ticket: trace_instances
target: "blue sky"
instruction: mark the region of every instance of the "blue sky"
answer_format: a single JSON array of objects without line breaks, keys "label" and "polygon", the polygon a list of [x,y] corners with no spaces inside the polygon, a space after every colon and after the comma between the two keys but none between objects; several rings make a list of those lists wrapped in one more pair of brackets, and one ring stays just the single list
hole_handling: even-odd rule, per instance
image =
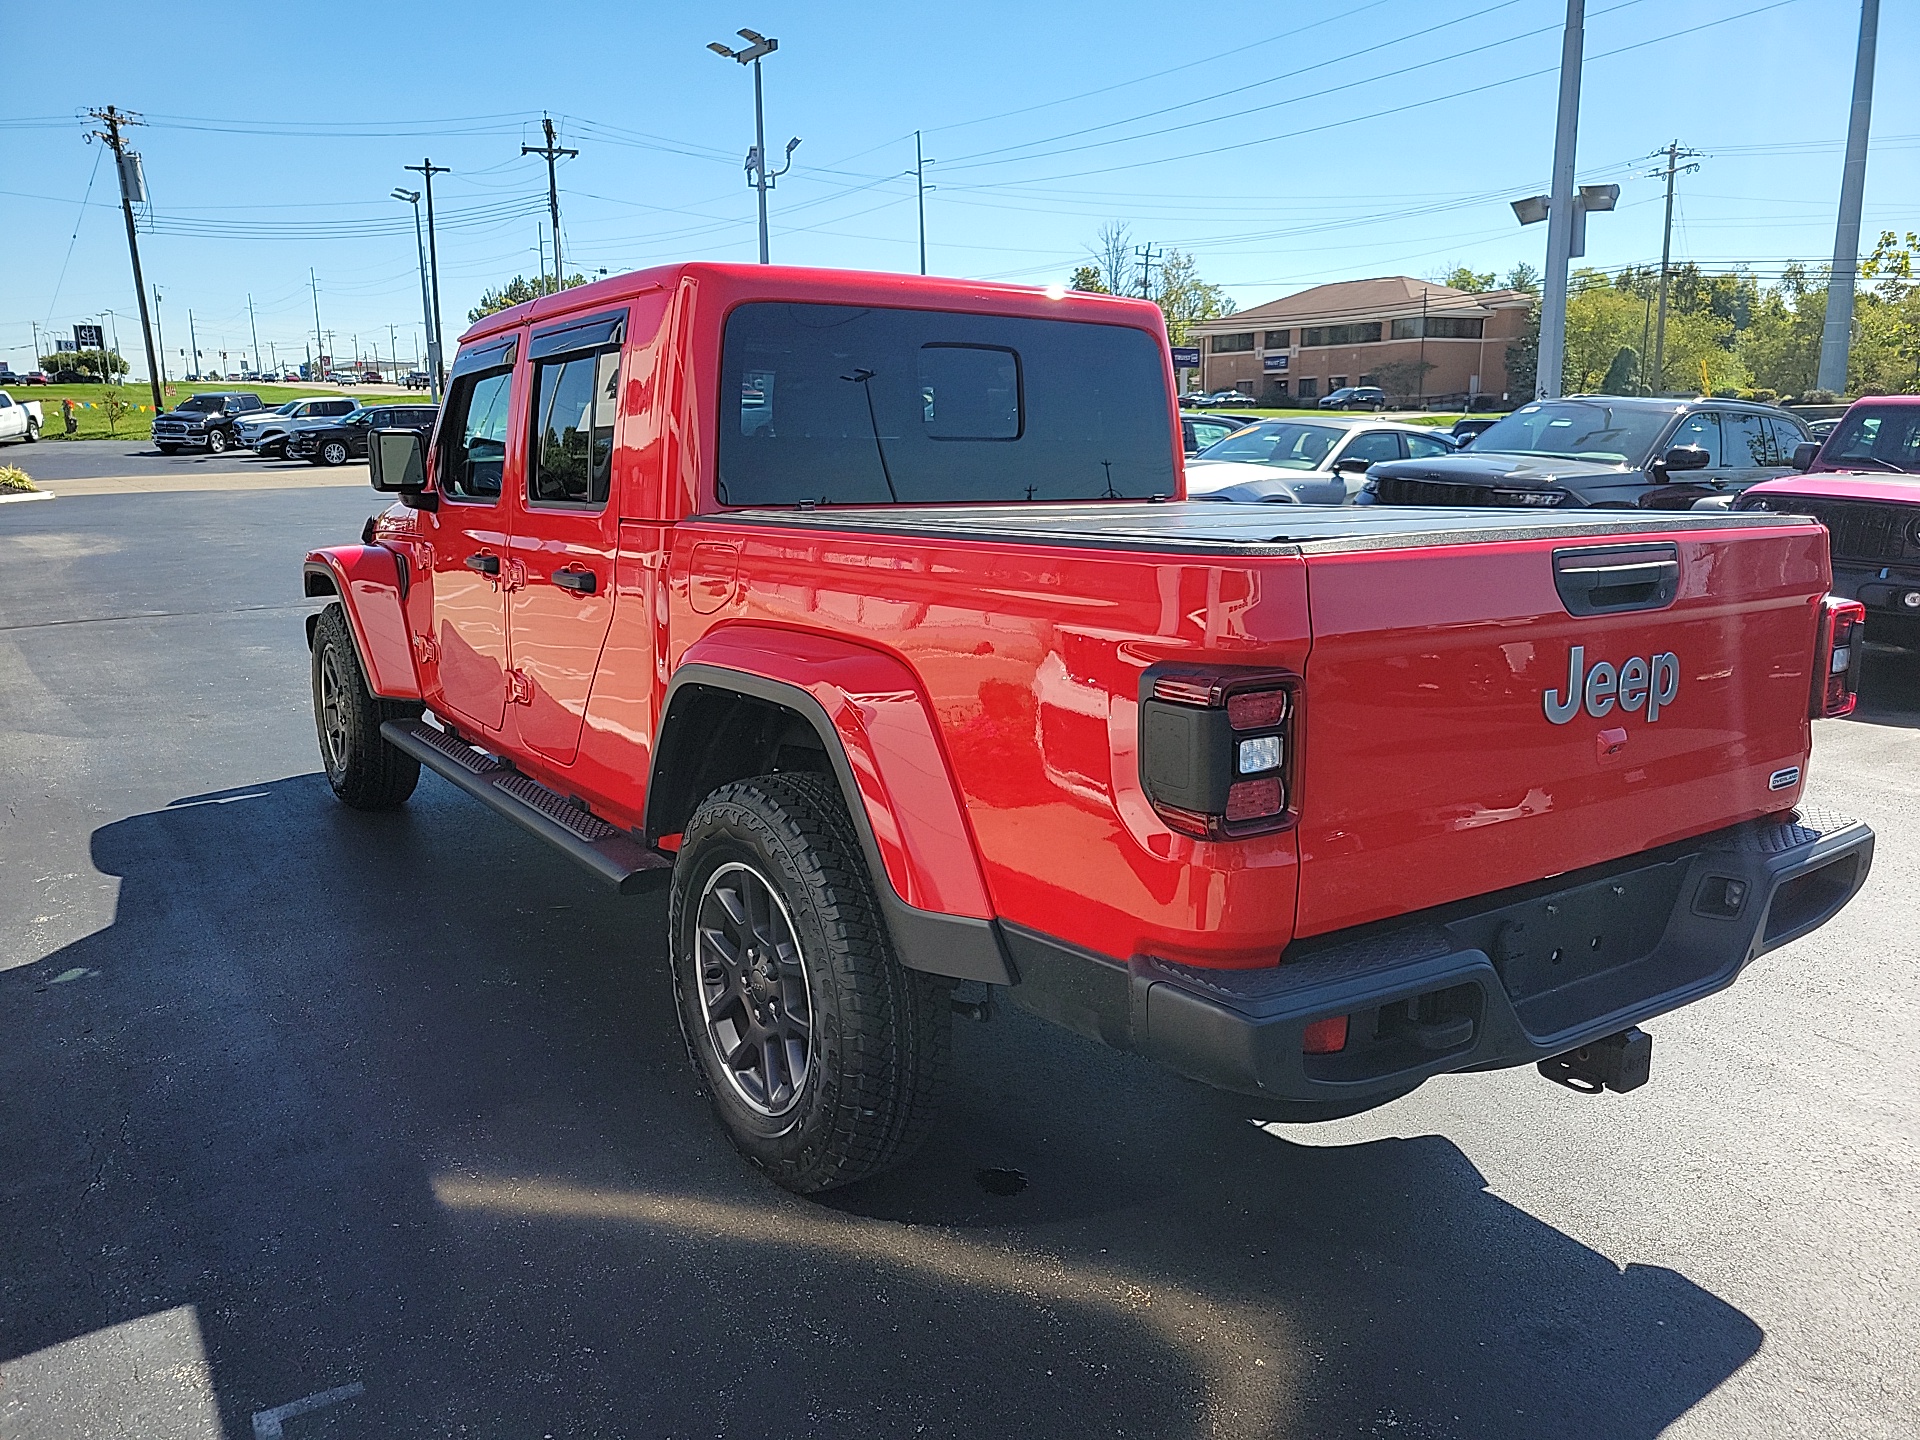
[{"label": "blue sky", "polygon": [[[753,134],[750,75],[702,48],[748,25],[781,41],[765,67],[770,147],[803,136],[794,168],[771,197],[775,262],[897,270],[917,269],[912,131],[925,131],[930,266],[935,272],[1042,283],[1066,277],[1107,221],[1127,222],[1138,240],[1188,249],[1243,307],[1325,280],[1541,262],[1545,227],[1518,228],[1505,202],[1547,188],[1562,0],[1381,0],[1181,10],[1147,3],[866,6],[813,4],[516,6],[475,0],[325,21],[313,10],[154,24],[152,7],[93,6],[70,51],[13,68],[0,103],[0,359],[26,367],[34,321],[58,331],[112,308],[124,354],[139,354],[137,314],[113,174],[75,110],[108,101],[138,112],[154,232],[141,236],[146,277],[161,286],[169,369],[179,374],[190,310],[202,352],[250,353],[249,294],[263,351],[300,359],[315,330],[309,266],[335,352],[413,351],[421,314],[410,212],[387,195],[425,155],[453,172],[437,180],[444,313],[452,336],[483,289],[538,269],[546,168],[519,153],[549,111],[580,156],[560,166],[567,269],[616,271],[685,258],[754,259],[754,205],[740,166]],[[1702,152],[1700,173],[1681,180],[1675,257],[1775,274],[1787,260],[1829,257],[1859,13],[1854,0],[1589,0],[1579,178],[1622,183],[1621,209],[1590,222],[1589,264],[1658,262],[1662,195],[1645,156],[1673,138]],[[1864,233],[1920,227],[1920,96],[1909,83],[1920,48],[1920,6],[1884,4]]]}]

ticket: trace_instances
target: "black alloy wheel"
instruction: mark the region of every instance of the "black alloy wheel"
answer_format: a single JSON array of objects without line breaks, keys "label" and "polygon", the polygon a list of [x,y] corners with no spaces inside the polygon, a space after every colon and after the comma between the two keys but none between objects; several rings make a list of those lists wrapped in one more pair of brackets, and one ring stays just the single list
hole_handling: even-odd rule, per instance
[{"label": "black alloy wheel", "polygon": [[418,782],[419,762],[390,744],[379,732],[384,720],[418,718],[423,709],[419,703],[382,699],[370,694],[345,614],[338,602],[328,605],[315,624],[312,641],[312,694],[317,734],[326,777],[336,797],[351,808],[367,810],[392,809],[407,800]]},{"label": "black alloy wheel", "polygon": [[788,1114],[799,1101],[811,1074],[813,1055],[813,1017],[810,991],[793,924],[782,899],[759,870],[735,860],[710,873],[699,901],[694,934],[706,1036],[735,1095],[754,1112],[771,1118]]}]

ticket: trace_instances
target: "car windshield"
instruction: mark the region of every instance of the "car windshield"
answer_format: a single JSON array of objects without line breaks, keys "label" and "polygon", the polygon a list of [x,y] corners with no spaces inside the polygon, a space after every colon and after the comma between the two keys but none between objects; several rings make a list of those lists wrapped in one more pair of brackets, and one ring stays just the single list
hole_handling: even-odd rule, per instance
[{"label": "car windshield", "polygon": [[1896,470],[1907,473],[1920,473],[1920,406],[1909,405],[1870,407],[1856,405],[1843,417],[1824,446],[1820,458],[1823,463],[1867,464],[1871,468]]},{"label": "car windshield", "polygon": [[1606,401],[1558,400],[1530,403],[1492,425],[1474,440],[1473,451],[1537,455],[1615,464],[1642,463],[1673,416],[1670,411],[1617,406]]},{"label": "car windshield", "polygon": [[372,407],[360,406],[338,417],[337,423],[345,425],[364,423],[370,419],[373,413]]},{"label": "car windshield", "polygon": [[1343,432],[1338,427],[1294,422],[1272,422],[1255,425],[1229,436],[1200,452],[1195,458],[1201,460],[1258,463],[1286,469],[1309,470],[1317,468],[1336,446]]}]

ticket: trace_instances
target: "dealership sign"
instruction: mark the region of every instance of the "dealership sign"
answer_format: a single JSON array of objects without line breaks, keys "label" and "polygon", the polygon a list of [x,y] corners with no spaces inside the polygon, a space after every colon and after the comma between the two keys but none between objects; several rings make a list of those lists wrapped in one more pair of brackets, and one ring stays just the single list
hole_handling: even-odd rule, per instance
[{"label": "dealership sign", "polygon": [[1283,372],[1288,370],[1290,357],[1285,353],[1279,354],[1268,354],[1264,356],[1263,366],[1264,372]]},{"label": "dealership sign", "polygon": [[1201,363],[1201,353],[1198,347],[1177,347],[1171,347],[1172,364],[1177,368],[1197,368]]}]

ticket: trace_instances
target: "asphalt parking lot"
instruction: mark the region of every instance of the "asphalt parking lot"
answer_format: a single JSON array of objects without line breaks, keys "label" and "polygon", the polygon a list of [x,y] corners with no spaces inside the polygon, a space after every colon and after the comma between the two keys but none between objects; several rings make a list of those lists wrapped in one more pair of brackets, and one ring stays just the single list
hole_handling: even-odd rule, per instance
[{"label": "asphalt parking lot", "polygon": [[741,1162],[712,1123],[679,1044],[663,963],[661,898],[619,899],[430,775],[404,812],[365,816],[335,805],[317,771],[298,574],[306,548],[354,536],[376,499],[303,465],[272,488],[231,489],[219,476],[281,466],[150,456],[154,475],[216,470],[198,489],[142,489],[146,457],[43,443],[31,457],[59,498],[0,508],[0,1296],[0,1437],[89,1437],[1126,1435],[1160,1437],[1911,1436],[1920,1399],[1920,1124],[1920,668],[1873,658],[1859,717],[1819,725],[1812,797],[1870,821],[1880,844],[1868,890],[1828,928],[1759,962],[1733,990],[1655,1024],[1654,1082],[1627,1097],[1584,1098],[1523,1071],[1443,1079],[1370,1116],[1309,1128],[1263,1126],[1259,1104],[1218,1095],[1015,1014],[958,1029],[959,1083],[934,1141],[902,1172],[809,1202],[773,1189]]},{"label": "asphalt parking lot", "polygon": [[[43,440],[34,446],[14,445],[0,449],[0,463],[23,466],[38,483],[57,487],[60,482],[169,478],[196,480],[211,476],[280,476],[305,482],[320,469],[305,461],[264,460],[247,450],[229,450],[217,456],[203,451],[163,455],[145,437],[125,440]],[[338,474],[351,474],[358,485],[366,483],[364,461],[340,467]]]}]

